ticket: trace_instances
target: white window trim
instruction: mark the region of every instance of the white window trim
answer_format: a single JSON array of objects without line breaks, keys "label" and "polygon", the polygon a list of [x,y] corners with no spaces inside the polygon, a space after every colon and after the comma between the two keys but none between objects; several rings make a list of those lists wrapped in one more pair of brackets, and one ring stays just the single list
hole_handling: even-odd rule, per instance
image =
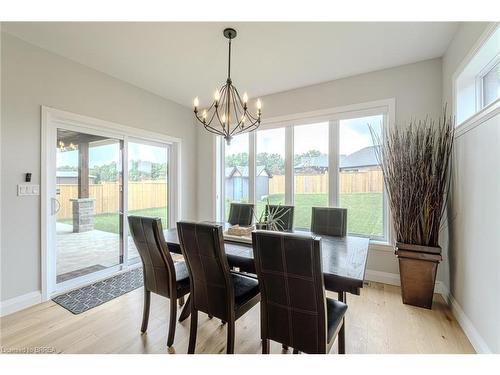
[{"label": "white window trim", "polygon": [[[484,79],[487,74],[500,62],[500,51],[479,73],[476,78],[476,111],[480,111],[485,108],[484,103]],[[493,104],[495,102],[489,104]]]},{"label": "white window trim", "polygon": [[[109,276],[111,274],[119,273],[140,266],[140,264],[129,264],[127,257],[127,247],[125,243],[124,262],[116,267],[111,267],[107,270],[103,270],[92,275],[92,279],[83,277],[66,282],[57,288],[53,283],[55,279],[55,258],[49,249],[55,244],[55,240],[49,236],[50,223],[48,217],[51,207],[51,198],[54,194],[51,187],[51,181],[49,177],[54,174],[54,166],[49,165],[48,160],[49,155],[54,152],[54,144],[48,142],[52,139],[51,134],[58,125],[64,128],[82,132],[88,131],[94,133],[124,141],[123,158],[123,166],[127,161],[127,149],[128,141],[141,141],[159,144],[168,144],[169,172],[168,178],[169,190],[168,202],[169,210],[169,226],[173,227],[180,217],[181,207],[181,168],[181,139],[162,134],[61,110],[41,105],[41,263],[41,273],[42,301],[46,301],[61,292],[60,287],[67,289],[79,287]],[[123,192],[125,198],[128,188],[128,177],[127,168],[123,168]],[[128,237],[128,225],[124,224],[124,238]],[[127,200],[124,198],[123,212],[127,213]]]},{"label": "white window trim", "polygon": [[[455,124],[455,136],[457,137],[471,130],[480,123],[485,121],[480,121],[483,117],[487,117],[492,111],[496,111],[500,105],[500,99],[498,99],[486,107],[482,108],[482,88],[478,85],[482,86],[482,82],[478,83],[482,73],[486,73],[484,67],[476,78],[475,86],[476,96],[475,104],[476,110],[474,114],[463,120],[459,123]],[[494,22],[488,26],[478,39],[469,52],[458,66],[452,76],[452,113],[456,118],[457,110],[458,97],[457,92],[457,81],[459,77],[489,38],[500,28],[500,23]],[[497,57],[495,57],[492,61],[497,61]],[[490,66],[491,60],[490,62],[486,66]]]},{"label": "white window trim", "polygon": [[[395,125],[395,97],[381,100],[319,110],[280,116],[264,119],[258,130],[265,130],[279,128],[285,128],[285,204],[293,205],[293,181],[294,176],[293,169],[293,147],[294,141],[293,136],[294,126],[325,122],[329,122],[329,164],[338,166],[337,154],[339,138],[339,121],[349,119],[384,114],[384,129]],[[386,193],[384,188],[383,200],[384,232],[384,239],[374,239],[370,241],[377,249],[393,251],[387,246],[393,242],[393,227],[390,215]],[[223,189],[225,175],[221,173],[216,183],[219,201],[217,211],[221,214],[216,216],[218,221],[224,221],[224,208],[225,198]],[[328,199],[330,206],[336,206],[338,193],[338,178],[334,173],[330,173]],[[218,160],[218,168],[224,172],[224,142],[219,140],[216,156],[220,156]],[[251,132],[250,137],[254,139],[249,141],[249,152],[253,150],[254,155],[249,157],[255,165],[256,139],[255,132]],[[249,183],[252,175],[255,182],[255,168],[249,167]],[[249,196],[249,203],[255,203],[255,192],[253,187],[253,194]]]}]

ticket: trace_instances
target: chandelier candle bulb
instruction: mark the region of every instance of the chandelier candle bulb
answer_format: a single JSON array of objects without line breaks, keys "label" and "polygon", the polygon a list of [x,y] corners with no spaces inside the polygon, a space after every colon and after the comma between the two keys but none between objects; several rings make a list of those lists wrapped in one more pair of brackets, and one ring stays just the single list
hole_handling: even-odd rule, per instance
[{"label": "chandelier candle bulb", "polygon": [[225,84],[218,90],[214,91],[214,101],[205,111],[204,109],[201,117],[198,111],[199,101],[197,96],[194,100],[194,111],[196,119],[203,125],[206,130],[214,134],[224,137],[228,145],[233,137],[241,133],[254,131],[260,126],[261,120],[261,103],[260,98],[257,102],[257,113],[252,113],[247,109],[248,95],[246,92],[241,97],[231,78],[231,42],[237,35],[237,31],[231,28],[226,28],[222,34],[229,40],[228,74]]}]

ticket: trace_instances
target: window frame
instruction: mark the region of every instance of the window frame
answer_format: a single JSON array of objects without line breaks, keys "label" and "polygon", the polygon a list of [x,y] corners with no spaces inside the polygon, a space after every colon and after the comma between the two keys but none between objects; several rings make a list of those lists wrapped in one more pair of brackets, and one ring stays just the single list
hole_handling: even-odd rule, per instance
[{"label": "window frame", "polygon": [[482,110],[486,107],[490,105],[495,103],[500,98],[498,98],[491,103],[485,106],[484,93],[484,82],[485,76],[489,74],[500,62],[500,51],[488,64],[484,66],[482,70],[479,73],[476,78],[476,101],[477,99],[476,108],[476,113]]},{"label": "window frame", "polygon": [[[495,53],[493,57],[488,58],[484,63],[477,63],[478,59],[484,59],[485,54],[490,44],[491,38],[497,37],[500,30],[500,23],[492,22],[484,31],[459,65],[451,77],[452,93],[452,114],[456,118],[455,131],[455,136],[459,136],[471,130],[479,124],[482,120],[489,118],[494,114],[498,112],[500,108],[500,98],[494,101],[487,106],[483,106],[483,100],[482,79],[500,59],[500,52]],[[473,113],[462,117],[458,110],[459,106],[465,104],[459,102],[465,98],[465,103],[474,109]],[[467,98],[468,93],[464,94],[462,89],[464,82],[472,87],[473,91],[473,98]],[[465,79],[462,74],[466,74]]]},{"label": "window frame", "polygon": [[[285,128],[285,205],[294,204],[294,171],[293,167],[294,127],[325,122],[329,122],[329,141],[328,150],[329,170],[336,170],[338,173],[329,173],[328,190],[328,206],[333,207],[338,206],[339,198],[339,126],[341,120],[379,115],[383,115],[383,129],[391,127],[395,124],[395,98],[381,100],[331,108],[315,111],[299,113],[265,119],[257,131],[278,128]],[[389,213],[387,194],[384,186],[383,191],[383,237],[370,237],[371,244],[389,245],[393,239],[392,223]],[[249,137],[249,184],[253,183],[253,187],[249,186],[249,203],[256,203],[255,190],[255,182],[256,168],[255,164],[256,150],[256,132],[250,132]],[[225,221],[224,173],[218,173],[216,185],[217,197],[216,220],[221,222]],[[225,141],[218,136],[216,151],[217,168],[220,172],[225,170]],[[350,235],[368,237],[360,234],[350,233]]]}]

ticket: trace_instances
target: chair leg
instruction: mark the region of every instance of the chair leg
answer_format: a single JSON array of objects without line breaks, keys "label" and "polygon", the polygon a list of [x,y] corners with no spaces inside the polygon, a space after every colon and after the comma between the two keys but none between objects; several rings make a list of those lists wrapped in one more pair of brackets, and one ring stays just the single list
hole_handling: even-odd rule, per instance
[{"label": "chair leg", "polygon": [[338,353],[341,354],[345,354],[345,319],[343,318],[342,322],[342,326],[339,331],[338,336]]},{"label": "chair leg", "polygon": [[184,296],[183,296],[178,299],[179,305],[179,307],[182,307],[184,305],[185,301]]},{"label": "chair leg", "polygon": [[145,289],[144,292],[144,296],[143,317],[141,331],[143,333],[147,331],[149,317],[150,309],[151,292]]},{"label": "chair leg", "polygon": [[198,315],[198,311],[194,309],[193,304],[192,303],[191,310],[191,315],[190,332],[188,350],[188,354],[194,354],[195,350],[196,342],[197,331]]},{"label": "chair leg", "polygon": [[191,305],[190,295],[189,295],[185,304],[182,311],[178,321],[181,322],[182,322],[189,317],[191,309]]},{"label": "chair leg", "polygon": [[167,342],[167,346],[170,347],[173,345],[175,334],[176,325],[177,305],[177,299],[173,296],[171,296],[170,301],[170,312],[169,329]]},{"label": "chair leg", "polygon": [[227,354],[233,354],[234,352],[235,331],[235,322],[233,321],[229,321],[227,327]]},{"label": "chair leg", "polygon": [[[341,354],[345,354],[345,317],[343,317],[342,320],[342,325],[339,331],[338,336],[338,353]],[[346,303],[346,293],[344,292],[340,292],[339,291],[338,296],[339,301]]]},{"label": "chair leg", "polygon": [[262,354],[269,354],[269,339],[262,339]]}]

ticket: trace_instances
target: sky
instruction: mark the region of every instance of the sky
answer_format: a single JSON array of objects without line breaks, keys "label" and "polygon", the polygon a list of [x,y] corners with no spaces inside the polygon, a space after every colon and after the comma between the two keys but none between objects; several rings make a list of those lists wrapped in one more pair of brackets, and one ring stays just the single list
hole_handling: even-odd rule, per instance
[{"label": "sky", "polygon": [[[130,142],[128,144],[129,160],[137,160],[150,161],[156,163],[165,163],[167,160],[167,152],[165,147],[161,147]],[[89,148],[89,167],[99,166],[112,163],[113,162],[119,163],[119,143],[118,142]],[[78,167],[78,150],[61,152],[58,149],[57,156],[57,166],[67,166]]]},{"label": "sky", "polygon": [[[370,124],[380,132],[383,115],[374,116],[340,121],[340,154],[350,154],[362,148],[372,145],[371,135],[367,124]],[[294,154],[301,154],[311,150],[318,150],[322,153],[328,153],[328,122],[315,124],[296,126],[294,133]],[[278,153],[285,157],[285,141],[284,128],[259,131],[257,137],[257,152]],[[129,142],[129,160],[143,160],[158,163],[165,163],[167,157],[166,148],[155,146]],[[89,148],[90,167],[103,165],[113,162],[119,163],[119,142]],[[248,152],[248,132],[232,138],[230,147],[226,146],[225,154],[229,155],[242,152]],[[57,152],[57,166],[78,166],[78,152],[76,151]]]},{"label": "sky", "polygon": [[[380,133],[383,119],[382,115],[373,116],[340,121],[339,139],[340,153],[347,155],[365,147],[371,146],[373,144],[368,124]],[[294,154],[301,154],[311,150],[318,150],[324,154],[328,153],[328,122],[322,122],[324,123],[296,126],[294,130]],[[284,157],[285,153],[285,143],[284,128],[258,131],[257,138],[257,152],[278,153]],[[229,155],[242,152],[248,152],[248,134],[243,134],[233,138],[229,147],[226,146],[225,154]]]}]

